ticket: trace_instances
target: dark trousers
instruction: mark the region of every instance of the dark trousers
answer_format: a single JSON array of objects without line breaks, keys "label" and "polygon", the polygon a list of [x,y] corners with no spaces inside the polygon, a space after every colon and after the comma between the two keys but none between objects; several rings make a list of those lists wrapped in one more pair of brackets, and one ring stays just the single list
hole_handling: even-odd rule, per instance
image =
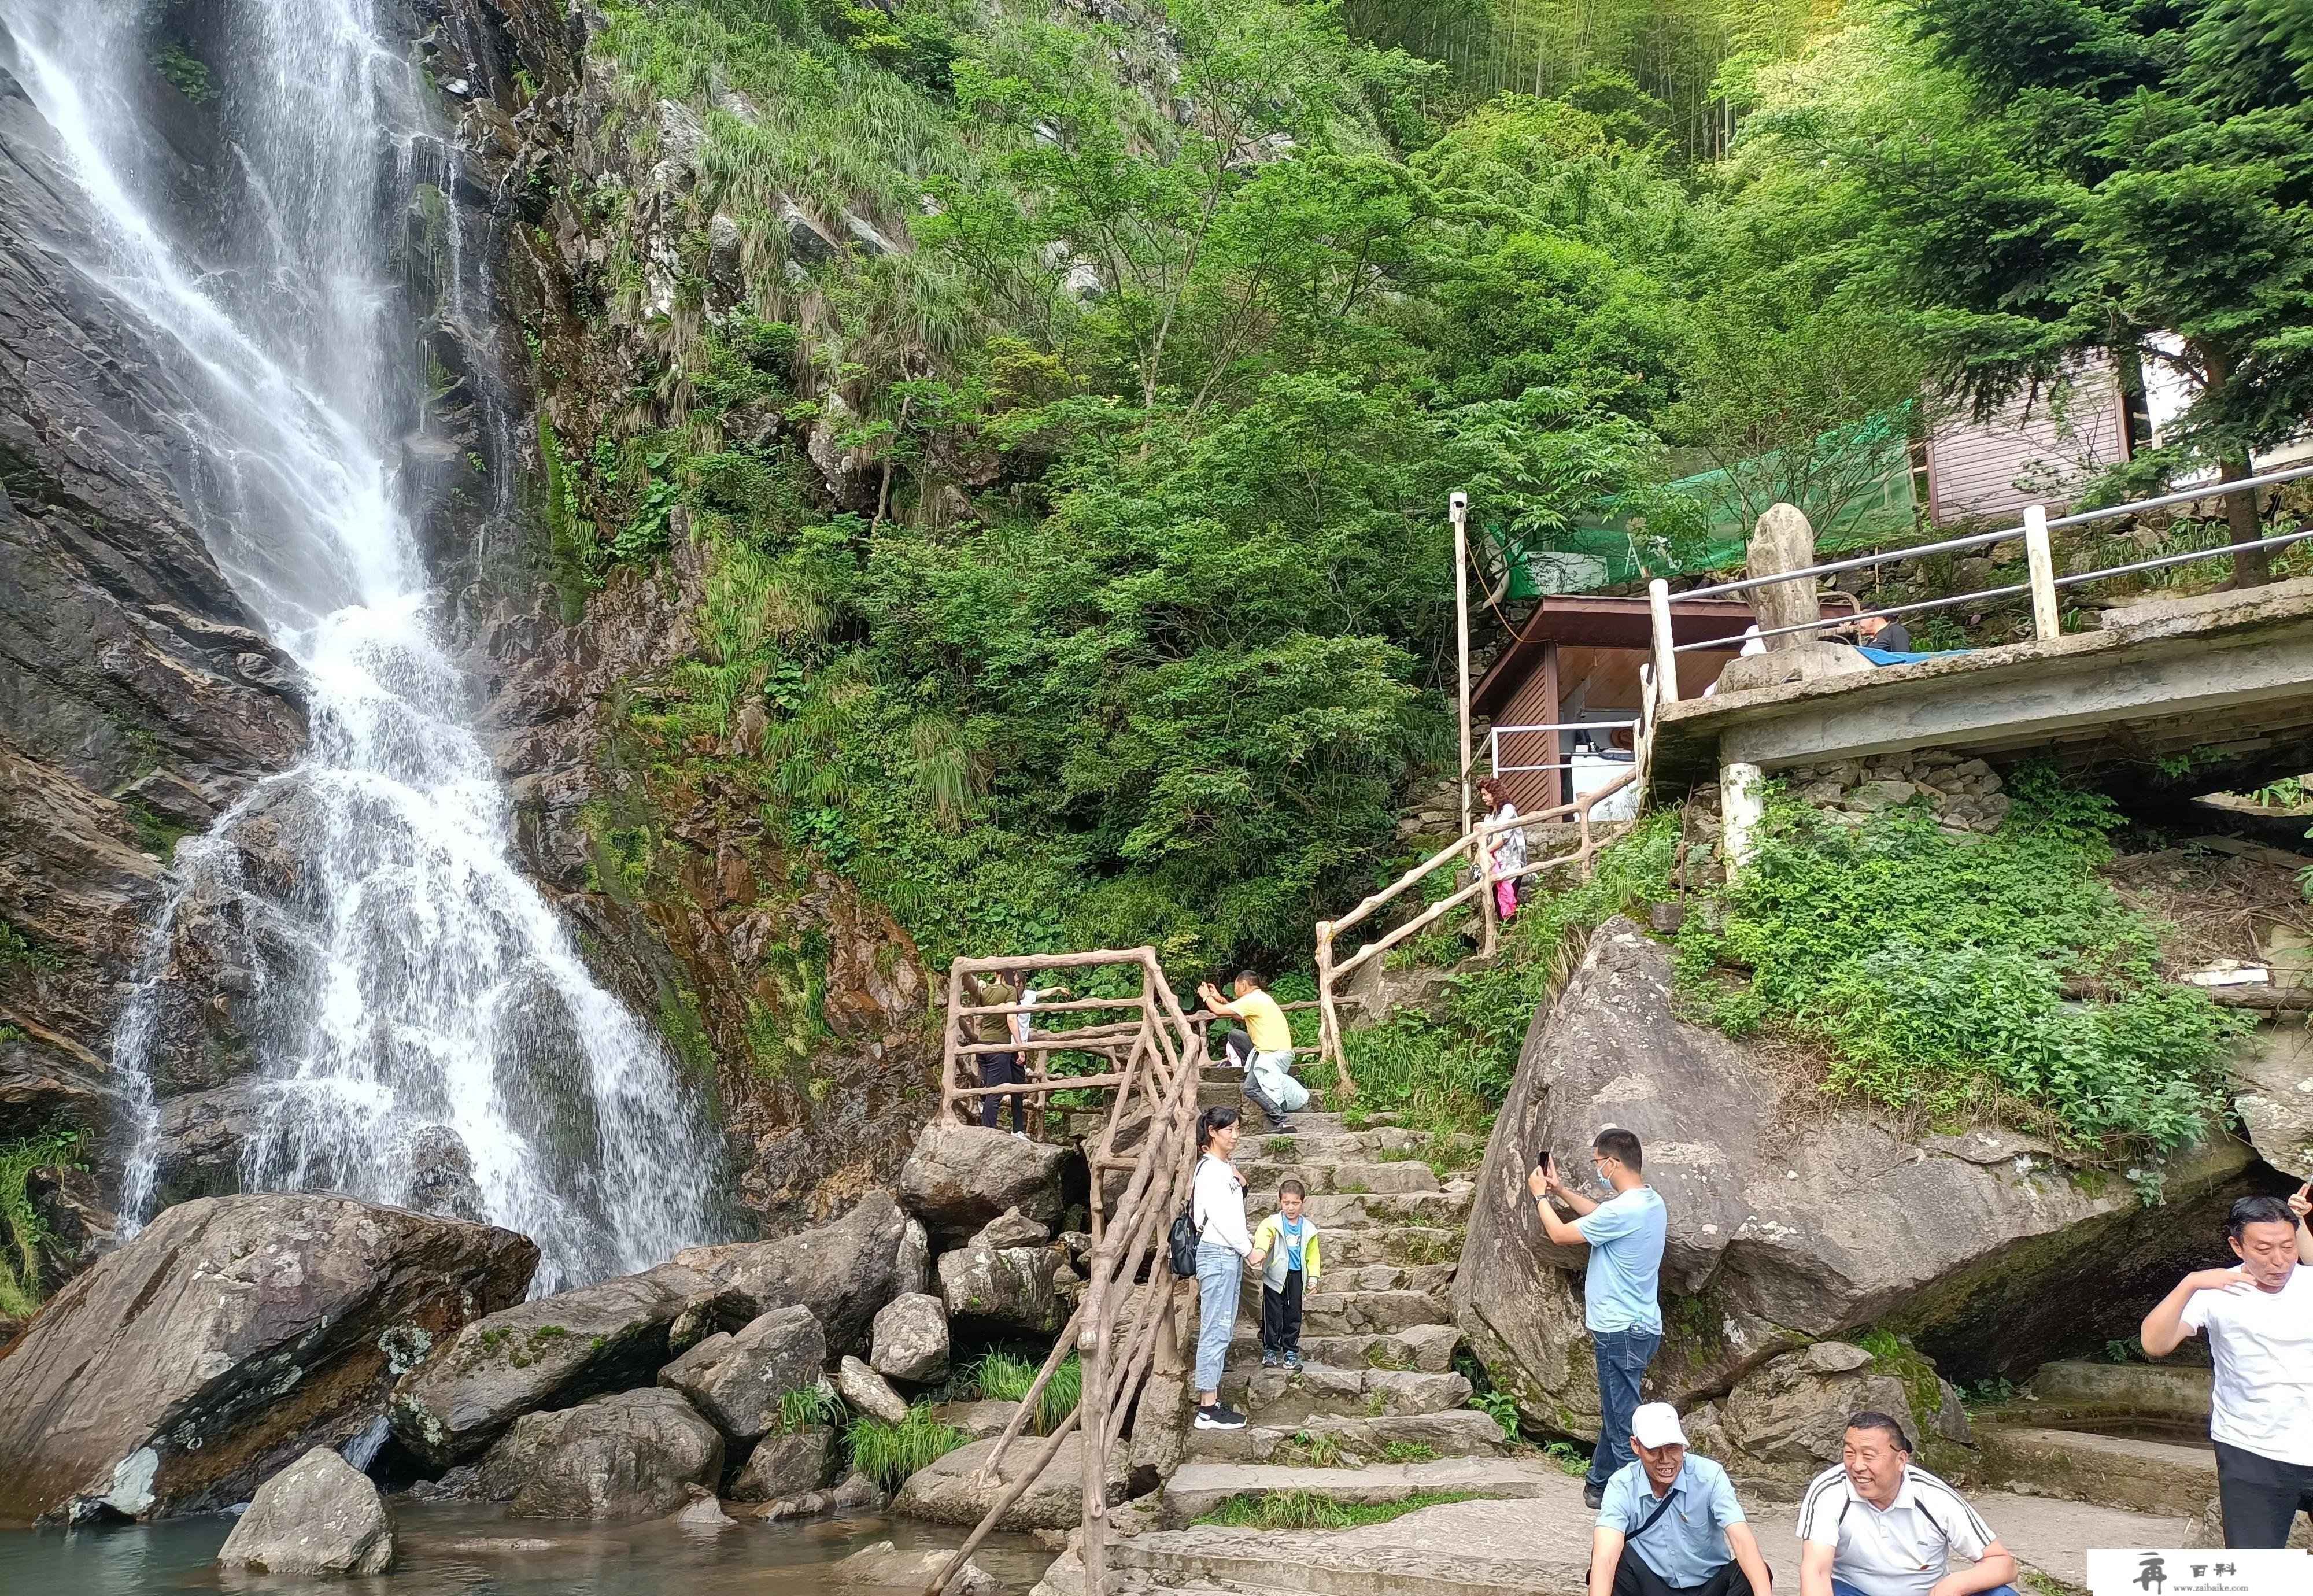
[{"label": "dark trousers", "polygon": [[2301,1510],[2313,1514],[2313,1468],[2278,1460],[2214,1441],[2226,1545],[2230,1549],[2282,1548],[2287,1544],[2295,1514]]},{"label": "dark trousers", "polygon": [[1262,1344],[1265,1351],[1297,1353],[1302,1325],[1305,1277],[1302,1270],[1288,1269],[1282,1291],[1263,1284]]},{"label": "dark trousers", "polygon": [[[978,1055],[982,1086],[994,1087],[1022,1082],[1026,1078],[1017,1054],[1008,1052]],[[1025,1094],[1015,1093],[981,1098],[981,1124],[988,1128],[998,1128],[1000,1104],[1009,1101],[1015,1128],[1024,1133],[1028,1129]]]},{"label": "dark trousers", "polygon": [[1756,1591],[1738,1565],[1730,1559],[1699,1586],[1674,1587],[1647,1564],[1627,1543],[1617,1565],[1612,1596],[1769,1596],[1768,1592]]},{"label": "dark trousers", "polygon": [[1661,1334],[1633,1330],[1593,1333],[1594,1352],[1602,1415],[1599,1435],[1587,1483],[1601,1490],[1615,1472],[1633,1460],[1630,1442],[1631,1416],[1640,1401],[1641,1381],[1660,1344]]}]

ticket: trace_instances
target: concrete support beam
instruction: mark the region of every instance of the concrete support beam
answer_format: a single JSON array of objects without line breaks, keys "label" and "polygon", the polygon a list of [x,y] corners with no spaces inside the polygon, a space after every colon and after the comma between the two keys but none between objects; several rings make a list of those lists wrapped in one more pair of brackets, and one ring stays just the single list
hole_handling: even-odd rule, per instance
[{"label": "concrete support beam", "polygon": [[1755,851],[1757,831],[1763,817],[1763,773],[1757,764],[1738,762],[1723,764],[1720,772],[1720,798],[1723,852],[1728,878],[1731,883],[1748,864]]}]

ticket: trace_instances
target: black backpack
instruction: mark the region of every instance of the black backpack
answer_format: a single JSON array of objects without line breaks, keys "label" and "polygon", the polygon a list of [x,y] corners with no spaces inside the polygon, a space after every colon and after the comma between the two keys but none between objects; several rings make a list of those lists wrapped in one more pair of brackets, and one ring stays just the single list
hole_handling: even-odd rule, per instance
[{"label": "black backpack", "polygon": [[1175,1276],[1192,1279],[1197,1274],[1196,1257],[1199,1238],[1193,1217],[1193,1190],[1190,1199],[1183,1204],[1170,1226],[1168,1239],[1171,1265]]}]

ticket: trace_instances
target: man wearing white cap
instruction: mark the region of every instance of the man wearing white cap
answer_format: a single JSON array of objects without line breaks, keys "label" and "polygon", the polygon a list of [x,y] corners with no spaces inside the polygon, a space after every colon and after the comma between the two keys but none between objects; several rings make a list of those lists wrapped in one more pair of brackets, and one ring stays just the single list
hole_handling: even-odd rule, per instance
[{"label": "man wearing white cap", "polygon": [[1687,1456],[1686,1441],[1675,1408],[1665,1402],[1638,1406],[1632,1414],[1631,1443],[1635,1460],[1618,1470],[1607,1482],[1595,1528],[1588,1596],[1770,1596],[1770,1574],[1724,1468],[1709,1459]]}]

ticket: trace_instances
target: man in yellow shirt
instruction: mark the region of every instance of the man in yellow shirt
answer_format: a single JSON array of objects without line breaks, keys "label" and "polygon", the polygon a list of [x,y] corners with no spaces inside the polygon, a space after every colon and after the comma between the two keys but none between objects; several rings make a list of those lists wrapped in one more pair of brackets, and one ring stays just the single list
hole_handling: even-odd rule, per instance
[{"label": "man in yellow shirt", "polygon": [[1268,1114],[1272,1132],[1289,1131],[1290,1125],[1274,1092],[1263,1086],[1289,1079],[1295,1053],[1288,1022],[1279,1003],[1265,989],[1254,971],[1241,971],[1233,981],[1234,1001],[1224,1001],[1212,983],[1200,984],[1199,996],[1209,1011],[1238,1019],[1244,1027],[1253,1053],[1246,1070],[1246,1095]]}]

